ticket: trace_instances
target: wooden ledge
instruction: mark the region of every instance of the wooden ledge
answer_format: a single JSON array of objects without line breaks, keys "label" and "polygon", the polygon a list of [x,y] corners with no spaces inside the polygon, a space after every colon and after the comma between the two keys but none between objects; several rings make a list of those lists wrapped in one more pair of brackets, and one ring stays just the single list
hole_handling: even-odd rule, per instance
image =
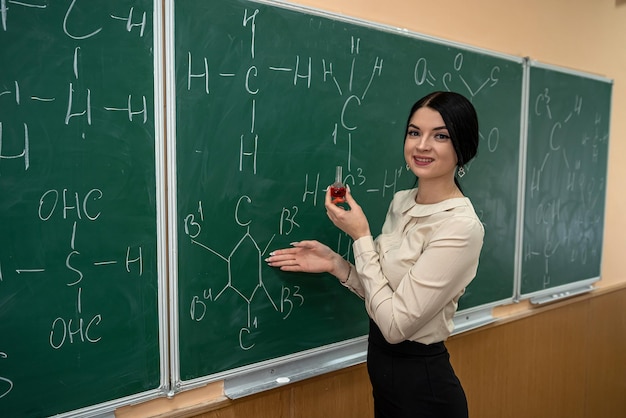
[{"label": "wooden ledge", "polygon": [[170,398],[163,397],[139,404],[127,406],[120,408],[115,411],[116,418],[144,418],[148,417],[157,418],[184,418],[193,417],[214,410],[224,408],[233,402],[224,395],[224,388],[223,381],[219,381],[200,388],[181,392]]}]

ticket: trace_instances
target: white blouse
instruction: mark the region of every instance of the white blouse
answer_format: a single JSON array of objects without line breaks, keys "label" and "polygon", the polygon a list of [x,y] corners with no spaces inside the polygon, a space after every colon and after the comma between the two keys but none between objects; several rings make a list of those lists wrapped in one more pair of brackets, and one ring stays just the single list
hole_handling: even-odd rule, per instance
[{"label": "white blouse", "polygon": [[434,204],[423,205],[415,202],[417,188],[396,193],[391,203],[380,235],[375,240],[370,236],[360,238],[353,243],[355,265],[344,285],[364,299],[367,312],[376,323],[388,342],[397,343],[407,340],[428,344],[446,340],[454,328],[453,318],[458,306],[458,301],[467,286],[476,275],[485,230],[468,198],[453,198]]}]

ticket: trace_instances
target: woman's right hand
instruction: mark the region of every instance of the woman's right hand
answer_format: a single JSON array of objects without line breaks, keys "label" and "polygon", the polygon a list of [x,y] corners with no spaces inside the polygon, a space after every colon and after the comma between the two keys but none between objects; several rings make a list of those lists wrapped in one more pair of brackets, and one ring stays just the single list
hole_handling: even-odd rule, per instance
[{"label": "woman's right hand", "polygon": [[277,267],[284,271],[296,272],[319,273],[327,272],[339,277],[348,270],[349,265],[340,255],[333,251],[327,246],[315,240],[307,240],[291,243],[292,248],[279,249],[271,252],[269,257],[265,259],[268,265],[272,267]]},{"label": "woman's right hand", "polygon": [[354,200],[348,186],[346,189],[345,201],[349,208],[347,211],[343,206],[335,205],[332,201],[330,191],[330,187],[328,187],[325,198],[325,207],[327,211],[327,215],[336,227],[340,229],[347,234],[355,241],[362,237],[371,235],[368,221],[360,205]]}]

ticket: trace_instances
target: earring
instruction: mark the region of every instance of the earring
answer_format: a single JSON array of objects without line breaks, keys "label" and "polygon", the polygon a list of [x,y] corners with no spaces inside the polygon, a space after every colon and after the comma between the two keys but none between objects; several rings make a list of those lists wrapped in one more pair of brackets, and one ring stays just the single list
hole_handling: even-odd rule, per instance
[{"label": "earring", "polygon": [[460,166],[458,169],[457,174],[459,178],[462,178],[465,174],[465,170],[463,166]]}]

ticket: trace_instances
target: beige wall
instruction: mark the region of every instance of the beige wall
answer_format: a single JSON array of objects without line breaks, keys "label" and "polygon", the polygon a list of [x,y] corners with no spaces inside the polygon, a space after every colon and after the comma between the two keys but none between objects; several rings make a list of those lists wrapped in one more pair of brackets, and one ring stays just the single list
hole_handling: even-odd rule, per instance
[{"label": "beige wall", "polygon": [[626,164],[621,162],[621,156],[626,154],[626,108],[626,0],[472,0],[292,0],[293,3],[406,29],[416,32],[508,54],[519,56],[600,75],[614,80],[610,140],[607,203],[601,286],[626,282],[626,269],[622,268],[626,251],[626,193],[622,192],[626,176]]}]

